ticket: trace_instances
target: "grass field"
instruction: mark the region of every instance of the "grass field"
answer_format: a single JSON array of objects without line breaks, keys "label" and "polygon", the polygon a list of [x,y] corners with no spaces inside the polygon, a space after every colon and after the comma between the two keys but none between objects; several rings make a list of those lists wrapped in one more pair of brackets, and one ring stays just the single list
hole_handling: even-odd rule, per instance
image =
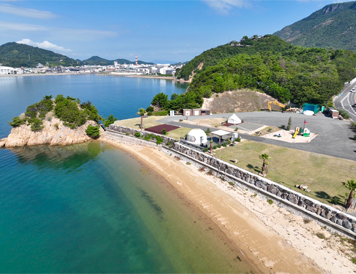
[{"label": "grass field", "polygon": [[[239,160],[236,165],[251,172],[258,174],[261,170],[262,162],[259,158],[259,155],[266,153],[271,157],[269,167],[267,178],[276,182],[284,185],[307,196],[311,197],[326,203],[330,203],[330,199],[335,196],[343,203],[345,198],[345,194],[350,192],[341,183],[351,179],[356,179],[356,162],[354,161],[336,158],[319,154],[297,150],[266,144],[249,141],[244,141],[235,146],[217,150],[215,156],[229,163],[231,158]],[[311,192],[308,193],[297,188],[294,186],[299,184],[307,185]]]},{"label": "grass field", "polygon": [[[135,118],[123,120],[118,120],[113,124],[123,126],[139,130],[140,128],[141,122],[141,118],[139,117]],[[165,118],[161,116],[150,116],[148,117],[143,119],[143,124],[144,128],[155,126],[162,124],[163,123],[159,123],[156,121]],[[167,133],[167,136],[172,137],[170,138],[180,139],[178,138],[183,137],[192,129],[181,127],[183,128],[176,129],[171,131]]]}]

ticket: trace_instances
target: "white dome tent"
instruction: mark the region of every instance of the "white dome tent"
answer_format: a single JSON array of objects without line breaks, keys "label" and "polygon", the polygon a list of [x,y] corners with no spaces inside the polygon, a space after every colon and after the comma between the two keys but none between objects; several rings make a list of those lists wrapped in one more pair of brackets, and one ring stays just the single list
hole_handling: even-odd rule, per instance
[{"label": "white dome tent", "polygon": [[239,124],[241,123],[241,119],[239,118],[234,114],[228,118],[227,123],[237,125],[235,124]]},{"label": "white dome tent", "polygon": [[204,144],[204,146],[207,142],[207,137],[205,133],[202,129],[192,129],[187,135],[187,140],[188,142],[193,144],[198,145]]}]

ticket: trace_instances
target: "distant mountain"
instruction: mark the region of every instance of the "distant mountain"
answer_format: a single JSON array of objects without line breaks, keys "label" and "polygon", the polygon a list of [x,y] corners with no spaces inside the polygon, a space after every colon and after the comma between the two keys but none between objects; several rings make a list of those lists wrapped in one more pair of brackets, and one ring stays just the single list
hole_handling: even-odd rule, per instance
[{"label": "distant mountain", "polygon": [[294,45],[309,47],[315,47],[343,49],[356,51],[356,2],[347,2],[345,3],[337,3],[328,5],[305,18],[289,26],[284,27],[283,29],[273,34],[277,36]]},{"label": "distant mountain", "polygon": [[[105,59],[98,56],[93,56],[88,59],[82,61],[86,65],[114,65],[114,61],[116,61],[120,64],[135,64],[135,61],[130,61],[126,59],[122,59],[110,60]],[[141,61],[142,60],[138,60],[138,64],[153,64],[153,63]]]},{"label": "distant mountain", "polygon": [[0,46],[0,63],[5,66],[18,67],[36,67],[39,62],[44,65],[47,63],[51,66],[57,66],[61,65],[63,66],[78,65],[82,64],[80,60],[75,60],[64,55],[55,53],[51,51],[27,45],[23,44],[19,44],[14,42],[10,42]]}]

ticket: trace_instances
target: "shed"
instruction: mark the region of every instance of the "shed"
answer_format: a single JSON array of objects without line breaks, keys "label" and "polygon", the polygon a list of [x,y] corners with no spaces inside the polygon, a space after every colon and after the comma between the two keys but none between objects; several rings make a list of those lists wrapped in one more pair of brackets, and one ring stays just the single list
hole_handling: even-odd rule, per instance
[{"label": "shed", "polygon": [[309,110],[314,112],[314,114],[318,113],[320,110],[320,105],[318,104],[313,104],[305,103],[303,106],[303,111],[305,111]]},{"label": "shed", "polygon": [[234,114],[228,118],[227,123],[237,125],[235,124],[239,124],[241,123],[241,119],[239,118]]},{"label": "shed", "polygon": [[219,142],[220,144],[222,140],[226,139],[230,139],[232,134],[233,133],[226,131],[222,130],[218,130],[211,133],[212,136],[215,136],[219,138]]},{"label": "shed", "polygon": [[340,118],[339,117],[339,111],[335,109],[330,107],[329,109],[329,113],[331,117],[331,118],[336,119]]},{"label": "shed", "polygon": [[205,132],[201,129],[192,129],[187,135],[187,141],[193,144],[197,145],[206,144],[207,142],[207,137]]}]

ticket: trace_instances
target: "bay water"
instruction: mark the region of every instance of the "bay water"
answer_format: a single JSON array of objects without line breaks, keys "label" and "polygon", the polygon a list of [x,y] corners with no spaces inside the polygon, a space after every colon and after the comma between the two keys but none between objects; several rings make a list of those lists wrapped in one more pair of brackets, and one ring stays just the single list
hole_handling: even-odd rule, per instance
[{"label": "bay water", "polygon": [[[40,146],[0,149],[0,272],[57,273],[115,273],[241,273],[250,272],[251,268],[236,248],[230,245],[218,228],[196,208],[185,200],[161,177],[148,169],[122,150],[98,141],[63,147]],[[166,80],[80,75],[76,76],[49,76],[0,78],[0,137],[5,137],[11,131],[6,122],[25,111],[28,105],[37,102],[45,95],[61,94],[79,98],[83,101],[89,100],[97,106],[100,114],[106,116],[112,113],[120,119],[134,117],[139,107],[147,107],[155,94],[161,92],[169,94],[185,92],[185,88]]]}]

